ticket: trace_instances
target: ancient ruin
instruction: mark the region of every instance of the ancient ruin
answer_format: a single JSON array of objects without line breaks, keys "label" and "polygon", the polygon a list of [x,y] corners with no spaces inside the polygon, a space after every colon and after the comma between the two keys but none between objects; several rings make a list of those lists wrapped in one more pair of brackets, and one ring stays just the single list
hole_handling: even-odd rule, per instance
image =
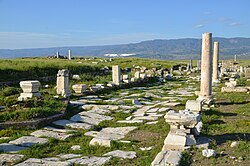
[{"label": "ancient ruin", "polygon": [[21,87],[23,91],[18,98],[19,101],[27,100],[29,98],[35,97],[39,97],[42,95],[39,92],[40,82],[36,80],[32,81],[21,81],[20,83],[20,87]]},{"label": "ancient ruin", "polygon": [[57,84],[56,86],[57,90],[57,94],[62,96],[65,97],[69,97],[71,93],[70,94],[69,87],[69,70],[63,69],[61,70],[59,70],[57,74]]}]

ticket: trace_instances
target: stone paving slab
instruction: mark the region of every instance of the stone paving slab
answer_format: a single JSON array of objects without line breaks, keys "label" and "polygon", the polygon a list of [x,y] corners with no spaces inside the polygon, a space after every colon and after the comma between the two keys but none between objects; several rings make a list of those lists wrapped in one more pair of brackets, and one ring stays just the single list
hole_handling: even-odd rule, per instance
[{"label": "stone paving slab", "polygon": [[73,123],[75,123],[71,121],[66,119],[63,119],[55,121],[54,120],[53,124],[59,126],[65,127],[67,124]]},{"label": "stone paving slab", "polygon": [[30,134],[36,137],[48,137],[57,139],[62,140],[64,140],[74,135],[72,134],[62,133],[53,131],[43,130],[38,130],[33,132]]},{"label": "stone paving slab", "polygon": [[136,152],[132,151],[125,151],[119,150],[115,150],[110,152],[109,152],[103,155],[104,156],[110,156],[126,159],[132,159],[137,157],[136,154]]},{"label": "stone paving slab", "polygon": [[117,140],[124,138],[126,134],[127,134],[131,131],[135,130],[138,127],[117,127],[111,128],[113,127],[106,127],[108,128],[103,128],[98,134],[97,132],[96,138],[102,139]]},{"label": "stone paving slab", "polygon": [[29,159],[23,162],[16,165],[17,166],[68,166],[72,165],[72,163],[67,161],[51,161],[44,159],[29,158]]},{"label": "stone paving slab", "polygon": [[91,166],[100,166],[108,162],[111,158],[112,157],[98,157],[94,156],[90,157],[84,156],[83,157],[74,159],[66,160],[71,163],[84,165]]},{"label": "stone paving slab", "polygon": [[81,115],[86,116],[92,118],[102,120],[100,121],[107,120],[112,120],[113,118],[109,116],[102,115],[90,112],[82,111],[84,112],[80,112],[79,115],[83,116]]},{"label": "stone paving slab", "polygon": [[70,121],[71,120],[61,119],[63,120],[58,120],[53,122],[53,124],[57,125],[58,126],[67,127],[65,126],[70,127],[76,129],[90,129],[94,126],[86,123],[81,123]]},{"label": "stone paving slab", "polygon": [[14,163],[21,161],[25,156],[24,155],[16,154],[0,154],[0,164],[1,166],[1,162]]},{"label": "stone paving slab", "polygon": [[182,156],[181,152],[177,151],[168,150],[166,151],[162,151],[159,153],[157,155],[154,160],[151,164],[153,166],[165,166],[169,165],[173,166],[177,166],[181,163],[180,162]]},{"label": "stone paving slab", "polygon": [[134,123],[143,123],[143,120],[137,120],[131,119],[133,120],[120,120],[116,122],[119,123],[125,123],[129,124]]},{"label": "stone paving slab", "polygon": [[110,110],[106,109],[93,109],[87,112],[95,113],[103,115],[103,114],[110,113]]},{"label": "stone paving slab", "polygon": [[28,147],[23,147],[15,145],[8,143],[3,143],[1,144],[0,145],[0,151],[10,153],[17,153],[18,151],[26,149]]},{"label": "stone paving slab", "polygon": [[66,160],[75,158],[83,156],[80,154],[60,154],[56,156],[62,159],[65,159]]},{"label": "stone paving slab", "polygon": [[89,145],[99,145],[100,146],[111,147],[111,140],[109,139],[98,138],[94,138],[90,141]]},{"label": "stone paving slab", "polygon": [[139,117],[135,117],[134,120],[144,120],[153,121],[158,120],[159,117],[155,116],[141,116]]},{"label": "stone paving slab", "polygon": [[133,116],[136,116],[134,117],[139,116],[144,116],[146,112],[150,109],[154,107],[155,106],[145,106],[137,110],[133,113]]},{"label": "stone paving slab", "polygon": [[51,126],[47,126],[43,128],[46,130],[51,131],[62,133],[76,132],[74,131],[76,130],[64,129],[59,129]]},{"label": "stone paving slab", "polygon": [[22,146],[27,147],[34,146],[32,145],[39,144],[44,144],[48,142],[48,139],[44,138],[40,138],[32,136],[25,136],[21,137],[15,140],[9,142],[9,143]]},{"label": "stone paving slab", "polygon": [[75,122],[77,123],[72,123],[65,125],[68,127],[70,127],[76,129],[86,129],[87,130],[93,128],[93,125],[86,123],[79,123]]},{"label": "stone paving slab", "polygon": [[93,125],[97,125],[103,120],[91,118],[86,116],[82,116],[78,114],[75,115],[70,118],[70,120],[76,122],[80,122],[87,123]]}]

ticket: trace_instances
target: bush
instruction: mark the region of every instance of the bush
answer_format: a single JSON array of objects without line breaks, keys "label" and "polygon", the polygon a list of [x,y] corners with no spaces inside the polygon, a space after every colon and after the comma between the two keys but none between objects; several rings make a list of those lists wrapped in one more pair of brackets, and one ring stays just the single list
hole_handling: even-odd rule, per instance
[{"label": "bush", "polygon": [[19,94],[19,92],[18,88],[12,87],[8,87],[4,88],[2,92],[4,94],[2,95],[6,97],[7,96],[16,95],[14,94]]},{"label": "bush", "polygon": [[237,85],[240,86],[246,86],[246,84],[247,80],[242,78],[235,80],[237,81]]}]

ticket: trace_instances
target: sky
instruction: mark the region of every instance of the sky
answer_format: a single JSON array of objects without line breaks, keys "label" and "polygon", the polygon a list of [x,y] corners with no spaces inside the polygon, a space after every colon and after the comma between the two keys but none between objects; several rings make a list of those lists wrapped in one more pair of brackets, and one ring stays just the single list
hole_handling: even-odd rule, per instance
[{"label": "sky", "polygon": [[0,0],[0,49],[13,49],[76,46],[104,45],[134,43],[147,40],[160,39],[195,38],[201,38],[202,32],[212,32],[214,37],[250,37],[250,0]]}]

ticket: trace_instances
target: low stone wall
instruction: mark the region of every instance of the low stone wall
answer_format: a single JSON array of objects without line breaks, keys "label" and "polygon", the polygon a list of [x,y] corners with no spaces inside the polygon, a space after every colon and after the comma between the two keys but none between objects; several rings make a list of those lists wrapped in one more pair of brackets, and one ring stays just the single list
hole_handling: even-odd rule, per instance
[{"label": "low stone wall", "polygon": [[39,127],[44,126],[48,124],[53,122],[54,121],[64,118],[64,117],[67,113],[67,109],[66,111],[67,106],[69,103],[69,101],[66,101],[67,104],[64,110],[61,111],[64,113],[57,114],[44,118],[42,118],[34,120],[27,121],[15,122],[6,122],[0,123],[0,129],[5,129],[13,127],[13,128],[17,129],[24,128],[35,129]]}]

